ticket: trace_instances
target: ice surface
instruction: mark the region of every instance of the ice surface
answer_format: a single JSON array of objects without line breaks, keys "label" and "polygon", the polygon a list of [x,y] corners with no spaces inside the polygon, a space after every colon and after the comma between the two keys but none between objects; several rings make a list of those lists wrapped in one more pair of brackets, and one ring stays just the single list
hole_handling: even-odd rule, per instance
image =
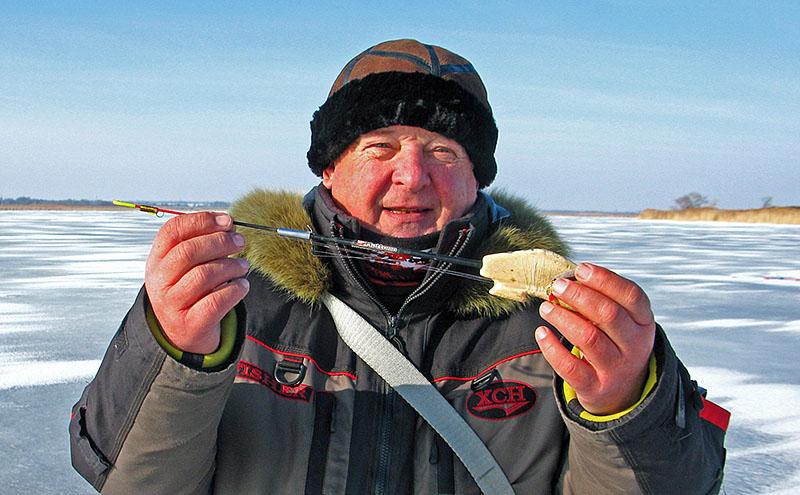
[{"label": "ice surface", "polygon": [[[789,280],[800,276],[800,226],[644,221],[625,218],[552,217],[557,229],[573,248],[573,260],[600,263],[636,281],[647,291],[658,319],[695,380],[709,390],[707,397],[734,412],[727,438],[726,493],[796,493],[800,480],[800,381],[796,356],[800,348],[800,281]],[[16,493],[94,493],[70,467],[66,427],[70,408],[99,365],[100,358],[141,285],[145,260],[152,237],[164,220],[133,212],[4,212],[0,217],[0,416],[0,459],[11,459],[0,470],[0,485]],[[783,281],[764,277],[787,277]]]},{"label": "ice surface", "polygon": [[708,390],[709,398],[732,411],[733,415],[726,442],[728,452],[725,487],[726,494],[763,493],[798,493],[800,482],[800,375],[797,371],[797,356],[800,346],[800,282],[791,278],[800,278],[800,226],[648,221],[623,219],[553,217],[554,223],[573,248],[573,260],[598,262],[638,282],[648,293],[659,322],[667,332],[673,345],[695,379]]},{"label": "ice surface", "polygon": [[[35,360],[5,363],[0,363],[0,390],[20,387],[37,386],[70,382],[86,379],[93,377],[100,365],[100,359],[94,360],[62,361]],[[8,357],[0,355],[0,360]]]},{"label": "ice surface", "polygon": [[[770,439],[751,446],[728,450],[727,459],[729,463],[735,465],[738,461],[763,456],[771,458],[783,458],[795,463],[793,470],[769,480],[760,480],[769,486],[765,493],[796,493],[800,474],[796,460],[800,458],[800,385],[792,385],[781,383],[763,383],[759,377],[722,368],[708,367],[694,367],[689,370],[693,376],[702,377],[703,386],[718,393],[724,393],[724,397],[714,401],[734,413],[731,427],[732,431],[750,429],[765,433]],[[729,484],[727,488],[729,493],[735,488]],[[748,473],[755,477],[759,473]]]}]

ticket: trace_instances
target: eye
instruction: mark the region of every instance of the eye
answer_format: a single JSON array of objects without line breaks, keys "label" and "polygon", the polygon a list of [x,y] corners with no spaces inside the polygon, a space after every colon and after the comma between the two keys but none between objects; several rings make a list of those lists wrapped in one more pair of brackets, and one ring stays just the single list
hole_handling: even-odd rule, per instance
[{"label": "eye", "polygon": [[388,141],[382,141],[377,140],[373,141],[367,141],[363,143],[362,148],[364,150],[371,150],[375,149],[379,150],[386,149],[392,149],[393,147],[392,143]]},{"label": "eye", "polygon": [[376,141],[374,142],[369,142],[364,145],[364,152],[367,157],[374,159],[389,159],[394,153],[394,148],[392,143],[384,141]]},{"label": "eye", "polygon": [[444,161],[453,161],[458,158],[458,154],[452,149],[446,146],[440,145],[432,148],[432,153],[437,160]]}]

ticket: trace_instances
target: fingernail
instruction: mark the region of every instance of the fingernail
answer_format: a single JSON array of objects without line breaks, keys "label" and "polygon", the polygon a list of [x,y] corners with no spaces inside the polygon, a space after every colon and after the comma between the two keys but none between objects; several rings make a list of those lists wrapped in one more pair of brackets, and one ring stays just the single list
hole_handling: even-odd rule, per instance
[{"label": "fingernail", "polygon": [[238,233],[233,233],[232,237],[234,244],[238,247],[243,247],[245,244],[245,237]]},{"label": "fingernail", "polygon": [[589,280],[592,271],[590,266],[586,264],[582,263],[576,267],[575,271],[576,277],[583,280]]},{"label": "fingernail", "polygon": [[553,306],[551,303],[544,301],[540,306],[540,313],[544,315],[548,314],[553,310]]},{"label": "fingernail", "polygon": [[247,269],[249,269],[250,264],[248,260],[245,258],[237,258],[238,261],[241,267],[246,270]]},{"label": "fingernail", "polygon": [[249,290],[250,284],[248,280],[244,278],[240,278],[237,282],[242,289],[245,290]]},{"label": "fingernail", "polygon": [[546,327],[538,327],[535,333],[537,340],[542,340],[546,338],[547,336],[548,331],[547,331]]},{"label": "fingernail", "polygon": [[563,294],[563,293],[566,288],[568,284],[566,280],[562,279],[558,279],[553,282],[552,287],[552,292],[558,294]]},{"label": "fingernail", "polygon": [[216,215],[215,220],[218,226],[225,227],[231,226],[230,225],[232,220],[230,216],[226,214],[218,214],[220,215]]}]

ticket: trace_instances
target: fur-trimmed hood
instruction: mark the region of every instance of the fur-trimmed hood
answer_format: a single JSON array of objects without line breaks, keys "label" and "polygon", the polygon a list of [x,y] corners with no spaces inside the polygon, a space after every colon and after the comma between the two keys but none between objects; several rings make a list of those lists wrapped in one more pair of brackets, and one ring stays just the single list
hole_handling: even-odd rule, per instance
[{"label": "fur-trimmed hood", "polygon": [[[248,229],[240,229],[247,241],[246,247],[242,254],[249,260],[253,269],[270,280],[274,285],[294,298],[307,303],[316,303],[323,292],[328,289],[332,279],[331,268],[312,254],[311,245]],[[549,221],[520,198],[495,190],[489,193],[496,202],[512,214],[480,245],[476,256],[508,251],[539,248],[567,255],[569,250],[556,233]],[[309,229],[312,223],[309,215],[303,206],[303,196],[293,192],[258,189],[236,201],[229,212],[239,221],[303,230]],[[448,302],[448,309],[461,316],[474,315],[490,317],[501,317],[519,308],[520,303],[489,295],[485,284],[468,281],[463,281]]]}]

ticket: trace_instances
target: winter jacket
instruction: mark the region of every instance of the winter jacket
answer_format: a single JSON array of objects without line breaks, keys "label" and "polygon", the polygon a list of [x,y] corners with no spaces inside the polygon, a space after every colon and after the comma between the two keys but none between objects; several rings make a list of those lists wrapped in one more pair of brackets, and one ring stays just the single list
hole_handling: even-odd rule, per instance
[{"label": "winter jacket", "polygon": [[[417,414],[339,339],[330,315],[318,299],[328,289],[380,330],[421,370],[487,445],[518,494],[566,493],[716,493],[721,483],[724,462],[723,429],[703,414],[705,402],[659,328],[654,347],[656,385],[639,405],[618,419],[589,421],[565,400],[563,384],[541,354],[531,333],[544,322],[538,315],[539,300],[522,304],[488,295],[484,284],[432,271],[395,315],[384,308],[349,258],[316,256],[308,245],[240,229],[247,237],[246,255],[253,267],[250,292],[231,316],[234,341],[230,357],[214,368],[197,369],[170,357],[157,342],[148,323],[147,295],[143,289],[110,344],[97,375],[74,407],[70,427],[73,466],[97,489],[107,493],[330,493],[479,493],[476,484],[450,449]],[[564,246],[546,220],[518,199],[498,196],[497,203],[482,193],[472,213],[447,225],[440,236],[439,252],[476,258],[488,253],[538,247],[564,252]],[[314,191],[305,198],[284,192],[256,191],[236,204],[230,213],[239,220],[303,229],[310,225],[326,235],[358,236],[358,223],[337,209],[328,195]]]}]

